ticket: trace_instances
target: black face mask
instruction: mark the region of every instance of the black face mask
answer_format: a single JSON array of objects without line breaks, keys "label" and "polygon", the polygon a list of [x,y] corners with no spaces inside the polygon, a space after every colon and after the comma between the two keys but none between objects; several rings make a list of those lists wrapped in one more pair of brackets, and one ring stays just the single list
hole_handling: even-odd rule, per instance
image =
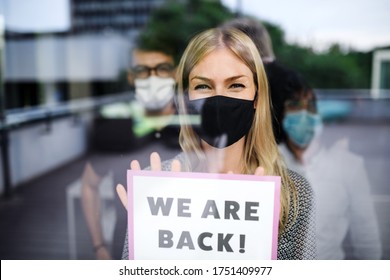
[{"label": "black face mask", "polygon": [[249,133],[254,117],[254,100],[246,100],[217,95],[212,97],[194,100],[189,100],[189,111],[192,113],[196,113],[201,115],[201,126],[193,126],[193,128],[200,138],[205,141],[210,145],[216,148],[224,148],[233,144]]}]

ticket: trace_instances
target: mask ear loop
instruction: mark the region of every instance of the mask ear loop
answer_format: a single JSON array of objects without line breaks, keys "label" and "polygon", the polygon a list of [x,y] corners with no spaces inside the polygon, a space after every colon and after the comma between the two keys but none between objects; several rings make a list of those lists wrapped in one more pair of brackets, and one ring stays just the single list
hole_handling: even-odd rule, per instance
[{"label": "mask ear loop", "polygon": [[[188,113],[188,103],[189,99],[188,94],[188,89],[184,90],[182,94],[183,102],[184,100],[184,108],[180,105],[180,100],[178,86],[176,83],[175,88],[175,93],[173,99],[174,104],[176,107],[178,113],[181,114],[185,112],[187,115]],[[182,110],[184,109],[184,111]]]},{"label": "mask ear loop", "polygon": [[[253,100],[252,100],[254,108],[254,112],[256,112],[257,102],[258,92],[257,88],[256,90],[255,95]],[[245,137],[245,146],[248,140],[249,130]],[[255,116],[254,117],[255,119]],[[253,126],[253,123],[252,124]]]},{"label": "mask ear loop", "polygon": [[[190,102],[188,88],[183,91],[183,99],[185,108],[185,113],[187,116],[187,117],[195,112],[196,110],[190,106]],[[190,125],[193,132],[197,139],[196,140],[198,143],[199,147],[201,147],[201,139],[199,136],[192,127],[193,126],[192,124]],[[174,98],[174,102],[178,109],[179,107],[179,96],[178,91],[177,89]],[[182,111],[181,113],[183,113]]]},{"label": "mask ear loop", "polygon": [[[186,109],[186,114],[192,115],[194,113],[199,115],[199,117],[201,117],[201,113],[204,102],[204,100],[192,101],[199,104],[193,105],[190,105],[191,100],[190,99],[188,89],[187,89],[183,91],[183,96]],[[194,126],[195,125],[191,124],[191,128],[195,137],[196,137],[196,141],[198,145],[199,148],[203,150],[202,145],[202,141],[200,137],[194,128]],[[201,126],[201,124],[198,125]]]},{"label": "mask ear loop", "polygon": [[180,111],[179,110],[179,106],[178,91],[177,85],[175,85],[173,100],[173,102],[176,112]]},{"label": "mask ear loop", "polygon": [[[184,90],[183,91],[183,98],[185,109],[185,114],[190,115],[197,111],[196,109],[191,107],[190,104],[190,100],[189,95],[188,88]],[[193,126],[193,124],[188,125],[190,126],[194,136],[196,137],[195,141],[200,149],[203,150],[200,136],[196,133],[196,131]],[[206,171],[202,166],[201,162],[199,161],[200,162],[196,162],[194,166],[193,165],[195,171],[196,170],[200,172],[204,172]],[[178,105],[179,103],[178,92],[176,95],[176,101]],[[200,109],[198,113],[199,115],[200,113]],[[190,161],[193,162],[193,160]],[[189,164],[192,165],[192,164],[193,163]]]},{"label": "mask ear loop", "polygon": [[257,104],[258,90],[256,90],[254,98],[252,101],[254,102],[254,110],[256,110]]}]

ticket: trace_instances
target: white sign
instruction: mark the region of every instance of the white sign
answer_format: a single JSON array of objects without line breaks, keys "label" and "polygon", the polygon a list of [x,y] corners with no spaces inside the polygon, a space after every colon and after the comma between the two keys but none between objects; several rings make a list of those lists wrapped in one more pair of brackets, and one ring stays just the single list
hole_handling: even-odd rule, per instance
[{"label": "white sign", "polygon": [[247,175],[161,172],[143,171],[134,171],[128,170],[128,220],[129,258],[134,259],[248,259],[257,260],[276,259],[280,205],[280,176],[261,176]]}]

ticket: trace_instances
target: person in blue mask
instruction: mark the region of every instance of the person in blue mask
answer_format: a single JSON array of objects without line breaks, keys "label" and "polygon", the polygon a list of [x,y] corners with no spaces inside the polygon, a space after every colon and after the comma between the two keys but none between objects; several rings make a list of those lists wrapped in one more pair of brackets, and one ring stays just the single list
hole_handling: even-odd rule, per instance
[{"label": "person in blue mask", "polygon": [[238,18],[227,22],[222,26],[237,28],[249,36],[255,44],[262,57],[268,80],[273,113],[273,130],[279,149],[285,160],[287,167],[305,177],[313,187],[316,199],[316,233],[317,259],[381,259],[381,243],[376,214],[370,196],[370,184],[362,157],[350,151],[347,140],[343,139],[335,143],[329,148],[322,143],[324,125],[317,110],[317,101],[315,93],[303,76],[293,69],[287,67],[275,58],[271,40],[267,30],[260,21],[250,18]]},{"label": "person in blue mask", "polygon": [[381,259],[381,242],[376,214],[370,196],[370,183],[364,165],[363,158],[349,150],[347,139],[340,140],[329,147],[324,146],[321,141],[323,126],[321,118],[317,111],[316,97],[314,91],[300,75],[294,72],[287,72],[286,76],[284,91],[272,91],[273,96],[280,95],[274,99],[281,102],[277,107],[283,109],[275,114],[280,118],[275,122],[281,124],[273,130],[279,130],[279,148],[288,167],[306,178],[312,185],[316,198],[316,223],[317,259]]},{"label": "person in blue mask", "polygon": [[[306,149],[315,137],[320,135],[323,125],[321,117],[317,112],[316,101],[316,97],[313,91],[301,75],[294,71],[285,69],[284,73],[283,90],[271,90],[273,98],[273,105],[277,108],[281,108],[280,112],[274,111],[276,118],[276,126],[274,123],[274,130],[276,134],[280,149],[285,149],[292,153],[296,161],[301,163],[303,159],[302,157]],[[281,78],[277,79],[280,83]],[[279,102],[282,104],[275,104]]]},{"label": "person in blue mask", "polygon": [[[279,143],[287,139],[285,131],[281,129],[281,121],[283,112],[284,98],[288,92],[296,92],[303,85],[302,80],[302,76],[276,59],[270,35],[264,25],[258,19],[247,17],[240,17],[224,22],[221,27],[228,28],[235,28],[243,32],[250,37],[256,46],[261,56],[267,76],[273,112],[273,128],[276,141]],[[305,133],[302,133],[303,126],[292,125],[298,121],[307,124],[309,123],[319,128],[321,127],[321,121],[313,111],[312,105],[308,113],[303,111],[294,109],[294,101],[291,99],[292,110],[289,117],[284,125],[290,129],[292,142],[299,147],[305,147],[310,141],[314,134],[313,130],[305,128]],[[302,101],[297,97],[298,102]]]}]

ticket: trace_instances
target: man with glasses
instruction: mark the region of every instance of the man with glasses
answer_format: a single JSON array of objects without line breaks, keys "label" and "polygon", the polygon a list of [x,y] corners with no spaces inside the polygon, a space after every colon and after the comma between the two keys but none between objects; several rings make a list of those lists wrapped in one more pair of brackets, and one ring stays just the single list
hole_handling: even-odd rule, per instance
[{"label": "man with glasses", "polygon": [[174,112],[172,101],[174,93],[175,80],[174,79],[174,63],[172,57],[161,52],[151,51],[135,50],[133,53],[134,65],[129,72],[129,82],[135,84],[136,99],[143,105],[148,114],[158,113],[159,114],[169,114]]},{"label": "man with glasses", "polygon": [[[176,155],[180,151],[179,140],[179,125],[174,102],[175,84],[175,65],[173,56],[163,51],[137,48],[132,53],[132,66],[128,72],[128,81],[135,89],[135,100],[122,105],[130,110],[131,120],[128,130],[131,128],[136,139],[128,146],[132,146],[129,154],[109,155],[92,155],[86,164],[82,177],[82,203],[84,214],[91,238],[94,253],[97,259],[120,259],[124,242],[127,213],[115,195],[116,221],[111,247],[105,243],[103,234],[104,230],[101,217],[104,216],[100,200],[99,186],[105,176],[112,170],[114,175],[112,188],[115,188],[116,184],[126,182],[126,171],[129,167],[129,162],[134,158],[148,157],[151,152],[156,151],[164,158],[169,159]],[[112,111],[120,107],[111,107]],[[110,135],[110,137],[120,137],[117,135]]]},{"label": "man with glasses", "polygon": [[133,54],[133,65],[128,74],[128,82],[135,87],[135,96],[137,103],[133,104],[133,117],[134,121],[133,130],[135,136],[142,139],[143,144],[146,136],[149,140],[157,139],[161,139],[166,145],[178,147],[178,138],[179,128],[174,101],[175,85],[175,69],[173,56],[162,51],[134,49]]}]

